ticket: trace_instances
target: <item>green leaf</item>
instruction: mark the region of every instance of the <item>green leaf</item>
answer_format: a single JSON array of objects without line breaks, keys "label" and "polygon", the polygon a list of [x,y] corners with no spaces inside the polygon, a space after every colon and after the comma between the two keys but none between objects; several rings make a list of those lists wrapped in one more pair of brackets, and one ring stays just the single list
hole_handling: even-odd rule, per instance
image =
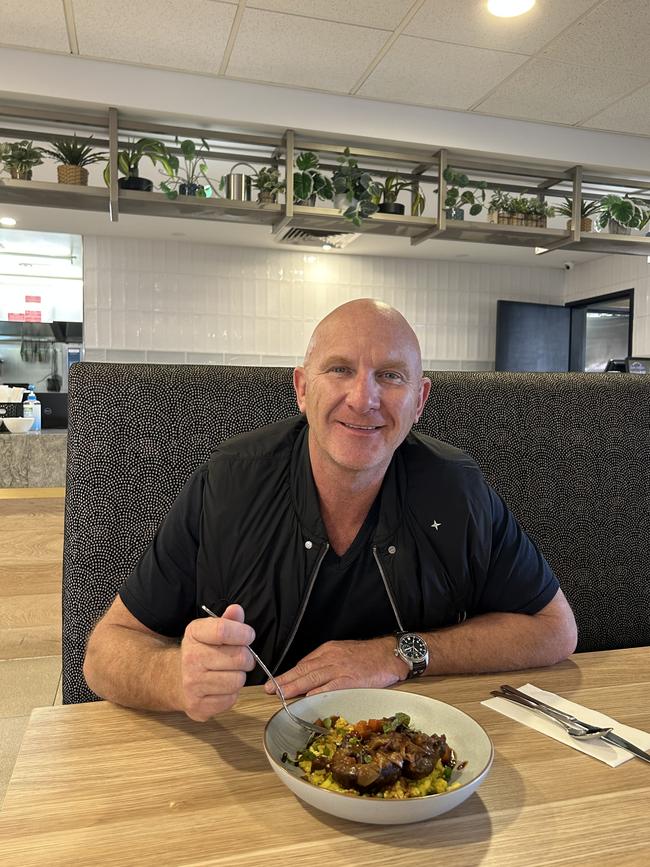
[{"label": "green leaf", "polygon": [[319,163],[317,155],[314,152],[308,151],[300,153],[296,159],[296,165],[299,170],[303,172],[309,169],[314,169],[318,167]]},{"label": "green leaf", "polygon": [[481,213],[482,207],[483,206],[479,203],[475,203],[470,207],[469,212],[470,215],[475,216]]},{"label": "green leaf", "polygon": [[180,147],[183,154],[186,159],[190,160],[194,159],[196,152],[196,147],[194,142],[190,139],[186,139],[180,143]]},{"label": "green leaf", "polygon": [[304,172],[302,173],[294,173],[294,198],[300,200],[305,200],[309,199],[314,191],[312,178],[312,176]]}]

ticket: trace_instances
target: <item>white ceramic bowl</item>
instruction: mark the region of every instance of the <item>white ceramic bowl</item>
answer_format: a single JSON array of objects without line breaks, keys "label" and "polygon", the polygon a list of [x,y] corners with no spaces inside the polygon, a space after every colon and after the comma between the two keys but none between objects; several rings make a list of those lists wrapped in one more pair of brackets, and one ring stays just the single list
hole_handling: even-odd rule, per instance
[{"label": "white ceramic bowl", "polygon": [[4,418],[3,421],[8,430],[13,433],[23,433],[29,431],[33,425],[34,419],[32,418],[15,417],[13,418]]},{"label": "white ceramic bowl", "polygon": [[475,720],[453,706],[418,694],[388,689],[351,689],[323,693],[292,702],[292,711],[309,722],[332,715],[342,716],[349,722],[390,716],[401,711],[411,716],[411,726],[428,734],[445,734],[459,761],[468,763],[455,779],[461,784],[459,788],[448,792],[403,800],[386,800],[345,794],[326,790],[304,780],[301,769],[281,761],[284,752],[293,757],[307,742],[308,734],[291,721],[282,708],[267,723],[264,734],[264,748],[271,766],[281,781],[296,795],[310,805],[338,817],[374,824],[410,823],[429,819],[451,810],[467,799],[478,787],[488,774],[493,760],[493,747],[489,736]]}]

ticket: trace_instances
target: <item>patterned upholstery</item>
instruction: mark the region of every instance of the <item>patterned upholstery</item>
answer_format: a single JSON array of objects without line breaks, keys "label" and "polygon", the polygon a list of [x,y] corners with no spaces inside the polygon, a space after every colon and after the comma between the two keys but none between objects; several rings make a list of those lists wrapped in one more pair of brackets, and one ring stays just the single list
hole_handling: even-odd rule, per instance
[{"label": "patterned upholstery", "polygon": [[[575,611],[579,627],[579,650],[591,650],[650,644],[650,377],[595,374],[430,373],[434,388],[418,428],[470,452],[547,557]],[[297,413],[289,369],[211,366],[102,364],[82,363],[71,368],[63,589],[63,696],[66,703],[94,700],[81,675],[84,649],[92,624],[109,605],[188,476],[224,438]]]}]

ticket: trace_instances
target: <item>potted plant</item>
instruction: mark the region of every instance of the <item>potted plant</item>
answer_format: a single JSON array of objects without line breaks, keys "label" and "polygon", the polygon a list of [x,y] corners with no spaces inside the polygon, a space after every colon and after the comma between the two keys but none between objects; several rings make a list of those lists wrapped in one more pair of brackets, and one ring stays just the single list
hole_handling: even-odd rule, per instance
[{"label": "potted plant", "polygon": [[622,234],[630,234],[632,229],[643,229],[650,220],[650,211],[647,201],[626,195],[622,197],[615,194],[609,194],[600,199],[599,203],[600,216],[597,221],[601,228],[608,228],[609,233]]},{"label": "potted plant", "polygon": [[[149,138],[142,138],[134,142],[130,142],[128,146],[118,152],[118,172],[125,176],[118,179],[118,185],[121,189],[138,190],[148,192],[153,190],[153,181],[139,176],[139,164],[144,157],[148,157],[155,166],[159,162],[164,168],[168,175],[172,176],[174,172],[170,160],[170,155],[165,144],[157,140]],[[103,173],[104,180],[107,186],[110,184],[110,163],[106,164]]]},{"label": "potted plant", "polygon": [[256,173],[253,179],[253,184],[258,191],[258,202],[262,204],[269,203],[276,203],[280,193],[284,192],[286,185],[285,181],[280,179],[280,172],[277,166],[261,167]]},{"label": "potted plant", "polygon": [[32,180],[32,168],[43,163],[41,149],[34,146],[32,141],[22,140],[17,142],[5,143],[2,148],[0,156],[5,170],[8,171],[12,179],[27,180]]},{"label": "potted plant", "polygon": [[547,219],[555,215],[555,208],[546,204],[543,200],[537,197],[513,196],[496,189],[490,201],[489,212],[493,223],[495,218],[491,215],[496,214],[498,223],[502,224],[541,227],[546,227]]},{"label": "potted plant", "polygon": [[332,182],[321,173],[319,169],[320,164],[318,155],[311,151],[305,151],[298,154],[295,160],[296,170],[293,175],[294,197],[294,203],[301,205],[315,205],[316,199],[332,200],[334,193]]},{"label": "potted plant", "polygon": [[91,143],[92,135],[87,139],[77,139],[76,132],[72,139],[68,138],[55,139],[50,142],[50,148],[40,148],[42,153],[58,161],[57,172],[58,182],[63,184],[80,185],[88,185],[88,171],[85,166],[107,159],[105,153],[95,151]]},{"label": "potted plant", "polygon": [[372,199],[375,192],[371,175],[360,168],[357,161],[350,153],[350,149],[346,147],[343,155],[337,159],[339,166],[333,171],[332,182],[334,194],[334,206],[343,209],[343,216],[357,226],[361,226],[361,221],[374,213],[378,210],[378,204]]},{"label": "potted plant", "polygon": [[444,205],[447,218],[451,219],[464,220],[463,205],[470,205],[469,214],[475,216],[479,214],[484,206],[486,194],[487,182],[483,180],[470,180],[466,174],[455,171],[448,166],[443,172],[443,176],[448,185]]},{"label": "potted plant", "polygon": [[494,223],[507,222],[507,218],[510,213],[512,198],[509,193],[503,192],[500,188],[495,187],[488,206],[488,221]]},{"label": "potted plant", "polygon": [[209,147],[205,140],[201,138],[205,151],[198,150],[194,141],[190,139],[180,141],[176,137],[176,142],[180,148],[183,160],[182,164],[178,157],[173,154],[169,154],[166,161],[161,161],[167,179],[158,185],[168,199],[176,199],[179,195],[205,197],[215,192],[214,186],[219,186],[208,177],[205,159],[209,154]]},{"label": "potted plant", "polygon": [[[581,198],[580,209],[580,232],[591,232],[593,223],[592,216],[596,214],[600,211],[600,203],[594,200],[590,201]],[[566,228],[570,231],[573,227],[572,215],[573,213],[573,204],[571,198],[565,197],[560,205],[555,206],[555,212],[568,217]]]},{"label": "potted plant", "polygon": [[387,175],[384,181],[373,181],[371,193],[372,201],[378,205],[378,211],[382,213],[401,215],[405,214],[405,205],[396,201],[399,195],[403,190],[411,190],[414,194],[411,206],[411,216],[419,216],[425,208],[425,197],[420,188],[418,179],[413,177],[403,178],[396,173],[392,173]]}]

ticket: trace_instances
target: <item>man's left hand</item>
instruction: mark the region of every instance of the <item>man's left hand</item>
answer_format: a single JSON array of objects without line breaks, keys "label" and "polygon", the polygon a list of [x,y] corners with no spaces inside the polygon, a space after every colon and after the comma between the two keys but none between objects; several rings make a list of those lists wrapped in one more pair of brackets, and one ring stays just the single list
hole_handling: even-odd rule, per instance
[{"label": "man's left hand", "polygon": [[[391,636],[364,641],[328,641],[306,656],[293,668],[276,678],[286,697],[290,698],[300,695],[311,695],[332,690],[365,687],[384,688],[404,679],[408,671],[406,664],[394,655],[395,639]],[[270,681],[265,684],[266,693],[274,693],[273,685]]]}]

